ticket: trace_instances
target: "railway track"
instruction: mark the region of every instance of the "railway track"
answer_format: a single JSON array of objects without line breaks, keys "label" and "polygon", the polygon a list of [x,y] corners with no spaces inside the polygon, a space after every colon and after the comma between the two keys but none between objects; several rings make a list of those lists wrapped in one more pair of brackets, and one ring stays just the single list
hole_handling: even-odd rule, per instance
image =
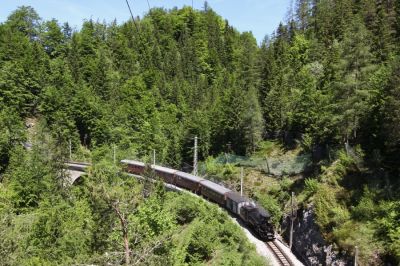
[{"label": "railway track", "polygon": [[276,240],[272,241],[265,242],[269,249],[272,251],[280,265],[287,266],[291,266],[295,265],[276,242],[278,241]]}]

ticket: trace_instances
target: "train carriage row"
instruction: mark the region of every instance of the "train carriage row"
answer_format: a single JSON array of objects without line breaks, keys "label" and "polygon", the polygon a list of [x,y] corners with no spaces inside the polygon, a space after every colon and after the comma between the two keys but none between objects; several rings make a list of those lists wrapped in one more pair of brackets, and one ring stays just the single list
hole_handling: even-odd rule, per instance
[{"label": "train carriage row", "polygon": [[[165,167],[156,165],[151,165],[150,168],[154,172],[156,176],[160,178],[165,182],[188,190],[204,197],[218,204],[238,216],[247,223],[264,239],[270,240],[274,238],[273,228],[270,222],[270,215],[262,207],[258,206],[248,198],[242,196],[238,193],[233,191],[213,182],[188,173]],[[125,165],[126,171],[132,174],[141,175],[147,171],[146,166],[144,163],[138,161],[128,160],[122,160],[121,163]]]}]

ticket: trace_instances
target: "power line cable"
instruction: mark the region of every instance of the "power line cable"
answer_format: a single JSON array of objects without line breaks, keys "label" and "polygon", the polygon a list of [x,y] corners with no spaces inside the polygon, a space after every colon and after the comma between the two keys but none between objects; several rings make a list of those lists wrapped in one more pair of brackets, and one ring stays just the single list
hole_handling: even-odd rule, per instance
[{"label": "power line cable", "polygon": [[125,0],[126,3],[128,7],[131,17],[136,29],[138,35],[139,41],[139,52],[138,54],[143,63],[146,64],[147,60],[145,60],[145,53],[146,49],[145,45],[148,43],[145,43],[140,32],[139,26],[136,21],[133,15],[133,13],[128,0]]},{"label": "power line cable", "polygon": [[[155,36],[154,41],[152,38],[151,40],[153,51],[157,51],[155,50],[160,47],[160,35],[158,27],[156,22],[153,18],[151,12],[151,7],[149,1],[150,0],[146,0],[148,5],[148,16],[151,21],[152,19],[153,31],[155,32],[153,32]],[[162,57],[162,54],[159,55]],[[164,67],[160,67],[162,68]],[[160,69],[162,70],[164,69]]]},{"label": "power line cable", "polygon": [[131,17],[136,29],[139,36],[140,37],[139,27],[138,26],[135,20],[130,6],[128,0],[125,0],[129,10]]}]

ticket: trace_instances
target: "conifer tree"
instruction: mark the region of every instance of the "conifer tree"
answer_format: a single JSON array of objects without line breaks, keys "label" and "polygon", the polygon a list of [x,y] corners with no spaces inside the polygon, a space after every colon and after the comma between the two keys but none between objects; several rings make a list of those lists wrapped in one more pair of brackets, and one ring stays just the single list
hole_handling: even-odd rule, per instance
[{"label": "conifer tree", "polygon": [[243,119],[242,123],[243,123],[244,138],[243,140],[246,146],[246,153],[250,154],[254,153],[259,146],[259,144],[262,140],[264,136],[264,122],[259,102],[257,93],[255,88],[251,87],[245,97],[245,101],[246,101],[244,110],[243,115]]}]

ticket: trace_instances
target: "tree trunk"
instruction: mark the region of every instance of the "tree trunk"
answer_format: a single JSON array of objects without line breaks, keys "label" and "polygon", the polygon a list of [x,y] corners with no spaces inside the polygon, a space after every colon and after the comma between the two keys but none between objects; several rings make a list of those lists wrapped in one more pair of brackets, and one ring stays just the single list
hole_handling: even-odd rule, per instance
[{"label": "tree trunk", "polygon": [[130,263],[130,254],[129,243],[128,236],[127,232],[124,232],[123,236],[124,240],[125,252],[125,261],[126,265],[129,265]]},{"label": "tree trunk", "polygon": [[114,209],[120,221],[121,225],[121,229],[124,241],[125,255],[125,264],[128,265],[130,264],[130,252],[129,245],[128,232],[128,228],[127,221],[124,216],[120,211],[119,207],[118,206],[118,202],[115,202],[113,205],[113,209]]}]

